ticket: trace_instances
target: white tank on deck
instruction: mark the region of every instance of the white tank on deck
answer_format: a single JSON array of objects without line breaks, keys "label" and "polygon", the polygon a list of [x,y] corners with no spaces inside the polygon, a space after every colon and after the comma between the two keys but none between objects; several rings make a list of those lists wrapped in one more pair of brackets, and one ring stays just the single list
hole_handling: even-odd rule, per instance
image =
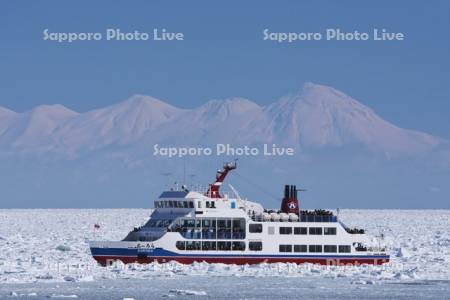
[{"label": "white tank on deck", "polygon": [[286,213],[280,213],[279,216],[280,214],[280,218],[282,222],[288,222],[289,220],[289,215]]},{"label": "white tank on deck", "polygon": [[279,221],[280,221],[280,215],[277,213],[271,213],[270,216],[271,216],[271,220],[276,222]]},{"label": "white tank on deck", "polygon": [[269,213],[264,212],[262,215],[264,221],[270,221],[271,217]]},{"label": "white tank on deck", "polygon": [[289,213],[289,220],[292,221],[298,221],[299,219],[298,215],[294,213]]}]

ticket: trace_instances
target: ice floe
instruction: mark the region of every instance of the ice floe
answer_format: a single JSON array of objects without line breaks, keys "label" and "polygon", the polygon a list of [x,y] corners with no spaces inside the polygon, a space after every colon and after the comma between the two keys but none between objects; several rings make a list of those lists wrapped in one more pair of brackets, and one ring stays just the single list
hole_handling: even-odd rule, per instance
[{"label": "ice floe", "polygon": [[[391,256],[391,263],[381,266],[338,267],[328,266],[286,264],[234,265],[195,263],[191,265],[184,265],[174,262],[164,264],[132,265],[117,264],[107,268],[97,265],[90,254],[87,242],[92,239],[120,240],[135,226],[142,225],[148,218],[151,210],[137,209],[9,209],[0,211],[0,284],[11,283],[56,282],[82,282],[106,279],[149,279],[156,276],[170,277],[179,276],[215,276],[266,277],[271,276],[345,278],[351,283],[365,285],[382,281],[448,280],[450,276],[450,210],[340,210],[339,218],[350,227],[364,227],[373,235],[383,235],[383,243],[388,246]],[[101,223],[101,229],[94,230],[93,225]],[[173,292],[167,295],[177,294]]]}]

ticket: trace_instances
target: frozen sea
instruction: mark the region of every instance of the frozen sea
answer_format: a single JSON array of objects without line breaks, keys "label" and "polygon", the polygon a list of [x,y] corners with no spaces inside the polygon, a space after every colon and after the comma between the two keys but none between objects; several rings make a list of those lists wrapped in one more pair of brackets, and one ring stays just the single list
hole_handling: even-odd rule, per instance
[{"label": "frozen sea", "polygon": [[[91,239],[121,240],[132,227],[145,223],[151,211],[147,209],[0,209],[0,298],[41,299],[58,298],[99,299],[156,299],[163,298],[186,299],[297,299],[301,298],[340,299],[450,299],[450,210],[340,210],[340,219],[348,225],[366,228],[369,234],[375,235],[384,234],[383,243],[388,246],[391,256],[391,263],[381,266],[339,267],[286,264],[267,264],[244,266],[198,263],[187,266],[176,263],[140,265],[117,265],[106,268],[98,266],[90,256],[87,241]],[[96,223],[102,226],[98,231],[92,227]]]}]

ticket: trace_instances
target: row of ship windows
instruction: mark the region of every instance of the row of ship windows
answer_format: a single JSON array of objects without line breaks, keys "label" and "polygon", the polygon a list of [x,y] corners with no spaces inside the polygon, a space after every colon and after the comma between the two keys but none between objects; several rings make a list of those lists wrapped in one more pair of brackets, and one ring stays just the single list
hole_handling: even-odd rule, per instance
[{"label": "row of ship windows", "polygon": [[[154,204],[155,208],[194,208],[194,202],[192,201],[180,201],[170,200],[166,200],[164,201],[155,201]],[[205,205],[207,209],[208,208],[216,208],[215,203],[215,201],[206,201]],[[197,205],[198,208],[202,208],[202,202],[198,200]]]},{"label": "row of ship windows", "polygon": [[169,227],[168,231],[179,232],[184,237],[188,239],[245,239],[246,224],[244,218],[224,219],[219,218],[217,219],[191,219],[178,219]]},{"label": "row of ship windows", "polygon": [[[309,231],[309,235],[336,235],[336,227],[324,227],[326,228],[318,227],[279,227],[279,235],[288,235],[292,234],[299,235],[307,235]],[[249,224],[249,233],[261,233],[263,228],[261,224]],[[268,229],[268,234],[274,234],[275,232],[274,227],[270,226]]]},{"label": "row of ship windows", "polygon": [[337,253],[339,250],[339,253],[350,253],[352,248],[348,245],[324,245],[322,248],[322,245],[279,245],[279,252],[298,252],[323,253],[321,252],[328,253]]},{"label": "row of ship windows", "polygon": [[194,208],[194,204],[193,201],[177,201],[168,200],[164,201],[155,201],[154,204],[155,208]]},{"label": "row of ship windows", "polygon": [[[217,242],[213,241],[176,241],[176,249],[183,250],[224,251],[244,251],[246,248],[246,243],[244,242],[232,241],[234,242],[226,241],[221,241]],[[279,252],[287,253],[291,252],[314,253],[351,253],[351,246],[347,245],[338,245],[293,245],[283,244],[279,246]],[[254,251],[262,251],[262,242],[255,241],[249,243],[249,250]]]},{"label": "row of ship windows", "polygon": [[[214,220],[206,219],[202,220],[198,219],[178,219],[168,231],[180,231],[184,237],[185,234],[191,234],[191,229],[196,228],[204,230],[204,238],[228,238],[222,235],[229,233],[229,238],[245,238],[245,233],[244,229],[245,224],[245,220],[241,218],[237,219],[222,219]],[[279,229],[279,235],[308,235],[336,235],[336,227],[285,227],[281,226]],[[167,227],[173,220],[166,220],[150,219],[144,227]],[[249,224],[249,233],[262,233],[263,229],[263,224]],[[275,227],[269,225],[268,230],[268,234],[271,235],[275,234]],[[200,231],[193,236],[185,236],[187,238],[200,238]],[[243,236],[237,237],[231,237],[231,231],[236,235],[240,234]],[[216,236],[216,231],[220,232],[218,236]],[[212,236],[206,237],[207,233]]]},{"label": "row of ship windows", "polygon": [[217,242],[213,241],[177,241],[176,244],[177,249],[182,250],[200,250],[207,251],[211,250],[226,251],[243,251],[247,248],[245,242],[241,242],[233,241],[234,242],[226,241],[221,241]]},{"label": "row of ship windows", "polygon": [[293,233],[297,235],[306,235],[308,231],[309,235],[336,235],[336,228],[334,227],[324,227],[326,228],[318,227],[308,227],[310,228],[304,227],[294,227],[294,231],[291,227],[280,227],[278,232],[282,235],[288,235]]}]

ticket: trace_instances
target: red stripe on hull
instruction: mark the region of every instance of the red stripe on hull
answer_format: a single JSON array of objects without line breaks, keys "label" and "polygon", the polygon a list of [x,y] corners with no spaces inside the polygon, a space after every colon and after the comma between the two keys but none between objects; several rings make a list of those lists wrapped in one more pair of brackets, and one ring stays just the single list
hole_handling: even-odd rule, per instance
[{"label": "red stripe on hull", "polygon": [[332,259],[326,258],[322,259],[318,258],[281,258],[283,257],[269,258],[243,257],[152,257],[140,258],[129,256],[93,256],[103,266],[111,265],[115,261],[121,261],[126,264],[131,263],[139,263],[146,264],[154,262],[163,263],[174,261],[184,264],[191,264],[195,262],[220,263],[241,265],[248,264],[271,263],[294,263],[298,264],[309,263],[324,265],[342,266],[371,265],[381,265],[389,262],[389,259],[350,258],[336,259]]}]

